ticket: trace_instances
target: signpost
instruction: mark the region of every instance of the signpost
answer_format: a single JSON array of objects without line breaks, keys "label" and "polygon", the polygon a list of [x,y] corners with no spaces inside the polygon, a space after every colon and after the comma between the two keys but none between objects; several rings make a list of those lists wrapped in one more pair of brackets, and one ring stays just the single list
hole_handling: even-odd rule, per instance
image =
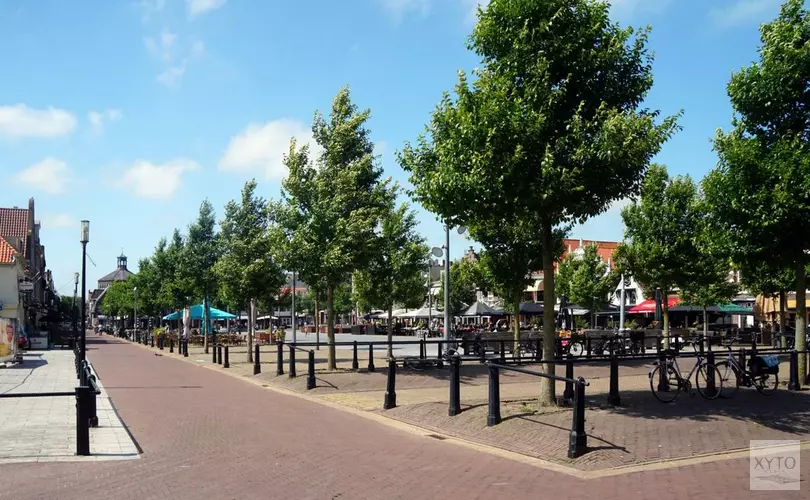
[{"label": "signpost", "polygon": [[34,286],[33,282],[29,281],[20,281],[19,284],[19,290],[23,292],[29,292],[33,291],[34,287]]}]

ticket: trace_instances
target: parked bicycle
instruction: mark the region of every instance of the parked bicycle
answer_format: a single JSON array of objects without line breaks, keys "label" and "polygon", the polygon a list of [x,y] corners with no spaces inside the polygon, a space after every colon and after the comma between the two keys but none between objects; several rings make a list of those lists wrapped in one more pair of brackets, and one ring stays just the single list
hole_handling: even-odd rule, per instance
[{"label": "parked bicycle", "polygon": [[779,383],[778,375],[779,365],[779,356],[753,356],[748,362],[748,367],[743,367],[734,355],[731,346],[726,346],[728,350],[728,355],[727,359],[716,363],[716,368],[720,374],[721,382],[721,397],[726,398],[733,398],[739,390],[740,386],[750,387],[754,386],[762,395],[771,395],[777,390]]},{"label": "parked bicycle", "polygon": [[649,373],[651,391],[658,400],[665,403],[672,403],[683,390],[693,396],[691,377],[695,374],[695,386],[699,394],[707,400],[716,399],[720,395],[722,388],[722,376],[715,366],[707,363],[704,356],[698,355],[695,359],[695,364],[687,375],[683,375],[677,362],[677,352],[673,349],[665,350],[666,360],[664,366],[657,362],[655,368]]}]

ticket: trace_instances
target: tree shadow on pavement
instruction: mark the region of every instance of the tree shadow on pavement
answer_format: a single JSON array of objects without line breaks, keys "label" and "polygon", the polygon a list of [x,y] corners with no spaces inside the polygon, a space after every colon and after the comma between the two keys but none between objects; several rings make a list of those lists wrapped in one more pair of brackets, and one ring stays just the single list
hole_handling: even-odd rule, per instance
[{"label": "tree shadow on pavement", "polygon": [[697,394],[693,398],[683,392],[674,403],[661,403],[648,391],[634,391],[620,392],[622,402],[621,406],[597,405],[603,411],[629,417],[653,420],[663,419],[670,420],[691,420],[697,422],[709,422],[727,418],[755,423],[764,427],[789,434],[802,435],[810,435],[810,392],[792,392],[781,389],[769,396],[760,395],[755,389],[741,388],[736,397],[729,399],[719,398],[707,401]]}]

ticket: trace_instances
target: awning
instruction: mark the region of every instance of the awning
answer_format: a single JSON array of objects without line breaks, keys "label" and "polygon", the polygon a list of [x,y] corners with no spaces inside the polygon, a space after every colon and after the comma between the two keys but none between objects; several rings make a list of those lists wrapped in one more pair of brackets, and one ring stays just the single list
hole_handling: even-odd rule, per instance
[{"label": "awning", "polygon": [[[211,307],[210,308],[210,315],[212,320],[221,319],[234,319],[236,316],[227,312]],[[199,304],[191,307],[190,309],[191,315],[191,319],[202,319],[203,315],[203,304]],[[182,313],[178,311],[163,317],[163,320],[176,320],[181,319]]]},{"label": "awning", "polygon": [[[647,313],[655,313],[655,309],[656,307],[654,299],[649,299],[640,303],[626,311],[626,312],[630,314]],[[677,297],[667,297],[667,303],[668,307],[673,307],[677,305],[679,298]]]},{"label": "awning", "polygon": [[485,303],[475,301],[472,305],[471,305],[464,311],[459,314],[459,316],[467,317],[490,316],[499,316],[504,315],[504,311],[502,310],[491,307]]},{"label": "awning", "polygon": [[737,304],[729,303],[727,304],[721,304],[717,306],[719,311],[727,314],[736,315],[753,315],[754,313],[753,308],[745,307]]}]

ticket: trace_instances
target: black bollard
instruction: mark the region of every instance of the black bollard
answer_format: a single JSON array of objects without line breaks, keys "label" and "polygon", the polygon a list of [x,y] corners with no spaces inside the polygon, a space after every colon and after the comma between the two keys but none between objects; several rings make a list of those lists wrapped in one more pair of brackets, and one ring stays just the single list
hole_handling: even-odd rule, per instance
[{"label": "black bollard", "polygon": [[748,369],[747,368],[746,359],[746,353],[744,348],[740,348],[738,356],[738,363],[740,367],[744,370]]},{"label": "black bollard", "polygon": [[805,354],[806,363],[808,370],[807,374],[806,374],[804,383],[807,385],[810,385],[810,345],[808,345]]},{"label": "black bollard", "polygon": [[461,347],[464,351],[464,355],[469,355],[470,353],[469,346],[469,342],[468,340],[466,337],[462,338]]},{"label": "black bollard", "polygon": [[420,340],[420,352],[419,356],[421,360],[426,358],[426,342],[424,338]]},{"label": "black bollard", "polygon": [[184,357],[188,357],[188,340],[184,340],[183,343],[183,355]]},{"label": "black bollard", "polygon": [[284,375],[283,364],[283,343],[279,342],[277,345],[277,376]]},{"label": "black bollard", "polygon": [[216,347],[217,351],[217,357],[218,357],[217,361],[220,366],[223,362],[223,360],[222,357],[223,353],[222,348],[224,347],[220,344],[219,343]]},{"label": "black bollard", "polygon": [[288,367],[288,378],[296,378],[297,376],[295,361],[295,347],[291,345],[289,346]]},{"label": "black bollard", "polygon": [[570,434],[569,442],[568,457],[572,459],[576,458],[584,454],[587,448],[587,437],[584,426],[585,420],[584,416],[585,410],[585,381],[581,376],[576,384],[572,428]]},{"label": "black bollard", "polygon": [[261,372],[260,355],[260,347],[257,343],[255,346],[254,361],[254,370],[253,368],[254,375],[260,374]]},{"label": "black bollard", "polygon": [[570,380],[565,381],[565,389],[563,395],[563,399],[566,404],[570,404],[573,400],[575,396],[573,377],[574,377],[574,370],[573,357],[569,351],[567,356],[566,363],[566,370],[565,377]]},{"label": "black bollard", "polygon": [[212,357],[212,364],[216,364],[218,363],[217,350],[217,346],[215,345],[211,347]]},{"label": "black bollard", "polygon": [[457,353],[449,357],[450,367],[450,389],[449,412],[449,416],[454,416],[461,413],[460,398],[460,366],[461,360]]},{"label": "black bollard", "polygon": [[483,339],[479,339],[478,342],[480,349],[480,363],[483,363],[482,364],[486,362],[486,348],[487,344],[485,340]]},{"label": "black bollard", "polygon": [[90,374],[88,378],[88,388],[89,388],[87,401],[88,417],[88,425],[93,428],[98,427],[97,404],[95,387],[97,387],[95,375]]},{"label": "black bollard", "polygon": [[658,392],[669,392],[668,373],[667,361],[665,352],[659,349],[658,358],[659,371]]},{"label": "black bollard", "polygon": [[542,344],[540,336],[536,339],[535,352],[536,353],[535,357],[538,362],[542,361],[542,355],[543,357],[542,348]]},{"label": "black bollard", "polygon": [[229,346],[225,344],[224,349],[224,357],[223,368],[228,368],[230,367],[229,360]]},{"label": "black bollard", "polygon": [[799,381],[798,366],[798,355],[795,349],[790,352],[789,365],[789,377],[788,390],[795,391],[801,391],[801,385]]},{"label": "black bollard", "polygon": [[357,341],[353,341],[353,353],[352,366],[352,370],[357,371],[359,370],[358,349],[358,346]]},{"label": "black bollard", "polygon": [[715,361],[715,355],[713,351],[709,350],[707,354],[707,364],[709,368],[707,371],[707,386],[706,388],[708,396],[713,397],[716,393],[717,389],[716,388],[715,371],[714,367]]},{"label": "black bollard", "polygon": [[162,335],[158,340],[159,348],[160,350],[164,350],[165,340],[165,339]]},{"label": "black bollard", "polygon": [[155,340],[154,336],[151,336],[151,347],[154,348],[155,346]]},{"label": "black bollard", "polygon": [[308,362],[307,385],[307,390],[314,389],[316,387],[315,368],[315,354],[313,350],[310,350],[308,354]]},{"label": "black bollard", "polygon": [[396,362],[394,358],[390,358],[388,364],[387,385],[384,400],[384,409],[386,410],[395,408],[397,406],[396,401],[395,383],[396,371]]},{"label": "black bollard", "polygon": [[752,356],[756,356],[757,354],[757,345],[756,334],[752,332],[751,337],[751,352]]},{"label": "black bollard", "polygon": [[562,358],[563,354],[562,341],[563,340],[558,337],[556,338],[555,339],[555,358]]},{"label": "black bollard", "polygon": [[590,337],[586,337],[586,347],[585,345],[586,351],[586,359],[590,359],[592,356],[592,352],[591,339]]},{"label": "black bollard", "polygon": [[500,361],[498,361],[502,364],[505,364],[506,360],[505,359],[505,343],[504,341],[500,341]]},{"label": "black bollard", "polygon": [[80,386],[75,388],[76,394],[76,455],[83,456],[90,456],[90,451],[89,418],[87,408],[87,400],[89,396],[90,389],[85,386]]},{"label": "black bollard", "polygon": [[608,404],[612,406],[621,406],[621,399],[619,393],[619,373],[618,358],[615,353],[611,355],[610,366],[610,371],[609,394],[607,400]]},{"label": "black bollard", "polygon": [[374,348],[372,343],[369,343],[369,354],[367,371],[370,372],[375,372],[374,357],[373,359],[374,352]]},{"label": "black bollard", "polygon": [[487,426],[493,426],[499,424],[501,421],[500,405],[499,386],[499,370],[496,366],[489,364],[489,387],[488,410]]},{"label": "black bollard", "polygon": [[169,353],[173,353],[174,351],[174,343],[173,339],[168,339],[170,340],[169,347]]}]

